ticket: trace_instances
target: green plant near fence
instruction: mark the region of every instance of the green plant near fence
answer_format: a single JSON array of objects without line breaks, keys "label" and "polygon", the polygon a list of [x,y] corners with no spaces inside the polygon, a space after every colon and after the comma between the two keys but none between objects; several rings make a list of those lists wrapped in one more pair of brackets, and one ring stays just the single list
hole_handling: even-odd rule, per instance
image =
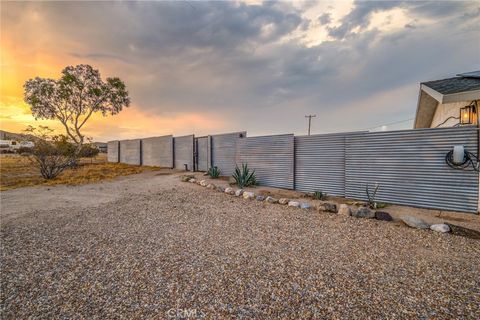
[{"label": "green plant near fence", "polygon": [[242,164],[240,169],[237,164],[233,175],[233,179],[234,179],[239,188],[242,188],[250,186],[255,185],[257,184],[257,180],[255,174],[255,170],[251,171],[250,171],[247,164]]},{"label": "green plant near fence", "polygon": [[213,166],[215,167],[210,167],[207,173],[208,173],[209,176],[213,179],[218,179],[220,175],[220,171],[217,166]]}]

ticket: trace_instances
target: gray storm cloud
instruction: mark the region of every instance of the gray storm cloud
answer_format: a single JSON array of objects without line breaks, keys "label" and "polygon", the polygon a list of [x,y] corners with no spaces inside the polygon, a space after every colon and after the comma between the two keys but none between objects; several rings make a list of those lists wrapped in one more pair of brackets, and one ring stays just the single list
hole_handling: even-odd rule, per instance
[{"label": "gray storm cloud", "polygon": [[[318,114],[314,128],[318,132],[352,130],[414,116],[417,82],[479,68],[479,49],[480,19],[478,2],[356,2],[350,12],[334,26],[330,14],[326,12],[317,18],[326,29],[330,37],[318,45],[309,47],[288,35],[309,28],[310,22],[299,8],[284,2],[268,2],[258,5],[228,2],[185,2],[78,2],[2,3],[2,32],[15,32],[24,46],[49,47],[91,64],[104,72],[118,75],[127,82],[134,104],[145,112],[159,115],[193,111],[222,114],[239,129],[245,129],[253,133],[282,132],[304,132],[304,113]],[[410,20],[408,27],[390,32],[368,27],[374,13],[393,9],[402,8]],[[421,24],[427,19],[436,23]],[[37,13],[37,19],[31,19],[32,13]]]}]

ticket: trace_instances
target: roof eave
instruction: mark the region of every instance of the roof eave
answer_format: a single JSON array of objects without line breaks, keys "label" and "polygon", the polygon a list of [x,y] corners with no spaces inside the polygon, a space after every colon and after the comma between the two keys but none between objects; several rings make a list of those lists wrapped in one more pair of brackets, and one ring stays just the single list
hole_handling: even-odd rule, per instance
[{"label": "roof eave", "polygon": [[480,99],[480,90],[474,90],[456,93],[450,94],[443,94],[431,88],[424,84],[421,84],[421,89],[433,98],[442,104],[466,101],[476,100]]}]

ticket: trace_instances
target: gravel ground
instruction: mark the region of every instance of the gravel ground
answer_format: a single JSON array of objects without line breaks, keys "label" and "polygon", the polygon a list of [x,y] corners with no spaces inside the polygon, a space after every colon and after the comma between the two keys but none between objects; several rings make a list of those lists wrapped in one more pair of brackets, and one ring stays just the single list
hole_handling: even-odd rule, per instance
[{"label": "gravel ground", "polygon": [[[207,318],[432,318],[480,318],[480,241],[466,238],[407,228],[398,224],[333,215],[240,199],[187,183],[179,183],[177,177],[158,175],[137,189],[132,186],[139,176],[125,177],[111,183],[69,188],[70,193],[101,200],[86,203],[73,202],[63,205],[41,204],[42,198],[37,198],[38,208],[15,212],[11,207],[15,193],[2,192],[1,257],[1,310],[3,319],[24,318],[165,318],[196,315]],[[24,191],[38,194],[47,190],[42,187]]]}]

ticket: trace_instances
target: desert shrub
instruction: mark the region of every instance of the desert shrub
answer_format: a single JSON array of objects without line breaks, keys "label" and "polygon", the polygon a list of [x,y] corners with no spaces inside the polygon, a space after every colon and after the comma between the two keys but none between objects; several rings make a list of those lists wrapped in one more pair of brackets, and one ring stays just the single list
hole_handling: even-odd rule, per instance
[{"label": "desert shrub", "polygon": [[247,164],[242,164],[240,169],[237,164],[233,175],[233,179],[234,179],[239,188],[242,188],[250,186],[258,184],[256,178],[255,174],[255,170],[251,171],[250,170]]},{"label": "desert shrub", "polygon": [[212,179],[216,179],[219,178],[220,174],[220,171],[217,166],[213,166],[215,167],[210,167],[207,173],[208,173],[208,174]]},{"label": "desert shrub", "polygon": [[327,193],[320,191],[315,191],[313,195],[313,198],[317,200],[326,200],[327,198]]},{"label": "desert shrub", "polygon": [[63,171],[74,163],[76,158],[76,152],[65,136],[61,135],[53,135],[53,130],[45,126],[39,126],[39,128],[30,127],[26,130],[36,137],[35,145],[31,150],[29,158],[33,164],[37,166],[41,174],[44,179],[53,179],[59,175]]},{"label": "desert shrub", "polygon": [[99,153],[99,149],[93,144],[90,143],[82,145],[82,146],[79,152],[79,154],[78,156],[82,158],[90,158],[92,161],[93,163],[93,158],[97,156]]},{"label": "desert shrub", "polygon": [[33,147],[20,147],[17,151],[18,154],[23,155],[31,155],[33,151]]}]

